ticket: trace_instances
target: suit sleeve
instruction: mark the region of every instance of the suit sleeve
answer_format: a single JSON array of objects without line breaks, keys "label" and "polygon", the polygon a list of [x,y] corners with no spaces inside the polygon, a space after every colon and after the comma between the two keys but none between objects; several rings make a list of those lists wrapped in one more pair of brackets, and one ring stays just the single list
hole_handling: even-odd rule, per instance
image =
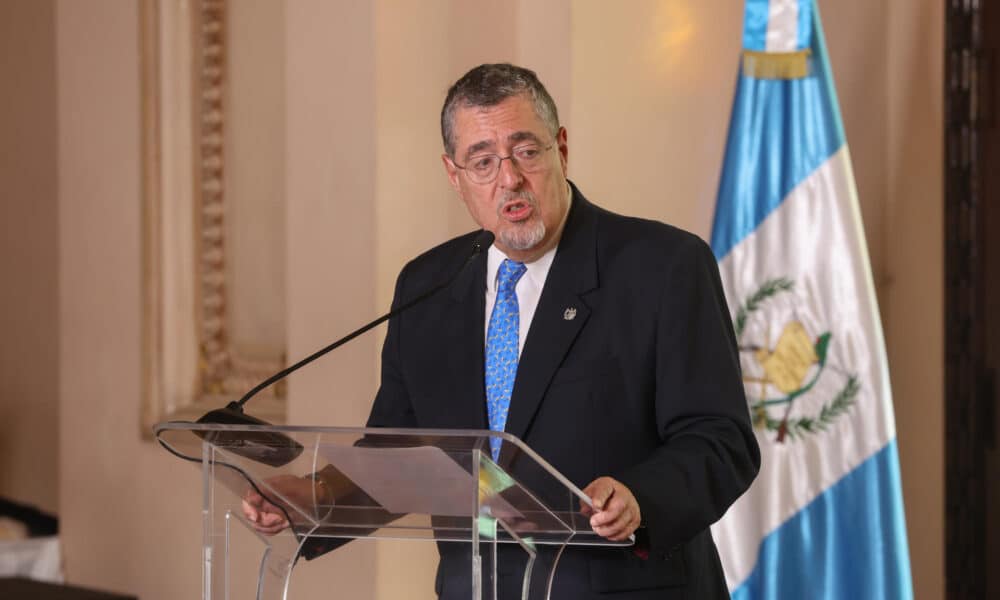
[{"label": "suit sleeve", "polygon": [[633,493],[639,504],[643,523],[648,533],[651,554],[666,554],[703,531],[724,515],[729,506],[749,487],[760,466],[760,455],[744,394],[735,336],[714,257],[706,244],[692,236],[667,269],[657,320],[656,340],[655,413],[661,444],[647,459],[617,476]]}]

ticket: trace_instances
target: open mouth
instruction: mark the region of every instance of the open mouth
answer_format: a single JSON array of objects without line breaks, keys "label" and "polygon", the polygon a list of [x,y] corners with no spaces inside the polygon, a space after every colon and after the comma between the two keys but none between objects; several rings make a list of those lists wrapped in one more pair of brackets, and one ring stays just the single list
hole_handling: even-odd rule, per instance
[{"label": "open mouth", "polygon": [[501,215],[506,219],[513,222],[522,221],[528,218],[531,214],[533,210],[533,205],[528,201],[524,199],[515,199],[504,204],[501,210]]}]

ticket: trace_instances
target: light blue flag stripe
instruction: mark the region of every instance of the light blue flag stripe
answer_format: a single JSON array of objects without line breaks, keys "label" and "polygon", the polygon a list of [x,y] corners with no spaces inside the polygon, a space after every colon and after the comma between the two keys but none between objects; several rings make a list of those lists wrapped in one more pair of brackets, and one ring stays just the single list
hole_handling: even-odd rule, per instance
[{"label": "light blue flag stripe", "polygon": [[[796,186],[845,144],[845,137],[817,10],[811,8],[808,12],[812,21],[812,71],[808,77],[796,80],[756,79],[741,74],[737,86],[710,245],[719,261],[737,244],[758,227]],[[748,0],[748,16],[753,4],[762,3],[757,0]]]},{"label": "light blue flag stripe", "polygon": [[746,0],[743,47],[748,50],[763,51],[766,49],[766,35],[769,16],[769,0]]},{"label": "light blue flag stripe", "polygon": [[798,4],[798,25],[796,49],[799,50],[810,47],[812,39],[812,29],[814,6],[814,0],[801,0]]},{"label": "light blue flag stripe", "polygon": [[912,598],[913,594],[908,557],[905,521],[900,499],[902,495],[896,443],[894,439],[766,537],[761,544],[758,562],[748,578],[733,591],[732,600],[778,600],[816,598],[860,599],[865,598]]}]

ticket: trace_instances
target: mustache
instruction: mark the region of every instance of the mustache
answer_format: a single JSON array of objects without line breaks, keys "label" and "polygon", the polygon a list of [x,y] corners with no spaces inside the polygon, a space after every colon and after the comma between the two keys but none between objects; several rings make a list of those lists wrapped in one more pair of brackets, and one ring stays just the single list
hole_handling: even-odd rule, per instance
[{"label": "mustache", "polygon": [[525,202],[534,209],[537,209],[537,201],[534,195],[530,191],[524,190],[519,190],[521,191],[506,192],[501,199],[496,208],[497,215],[500,216],[505,205],[512,200],[521,200]]}]

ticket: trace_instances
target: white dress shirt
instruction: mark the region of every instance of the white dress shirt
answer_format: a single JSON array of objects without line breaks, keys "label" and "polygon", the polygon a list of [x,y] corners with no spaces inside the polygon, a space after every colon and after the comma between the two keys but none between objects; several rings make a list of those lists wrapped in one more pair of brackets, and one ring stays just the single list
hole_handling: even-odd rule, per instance
[{"label": "white dress shirt", "polygon": [[[518,345],[519,357],[521,352],[547,276],[556,252],[557,245],[531,263],[525,263],[526,271],[519,280],[515,288],[519,310],[519,328]],[[500,265],[507,257],[495,245],[491,245],[488,250],[487,265],[487,279],[485,325],[485,331],[484,340],[488,335],[489,322],[497,296],[497,276]]]}]

